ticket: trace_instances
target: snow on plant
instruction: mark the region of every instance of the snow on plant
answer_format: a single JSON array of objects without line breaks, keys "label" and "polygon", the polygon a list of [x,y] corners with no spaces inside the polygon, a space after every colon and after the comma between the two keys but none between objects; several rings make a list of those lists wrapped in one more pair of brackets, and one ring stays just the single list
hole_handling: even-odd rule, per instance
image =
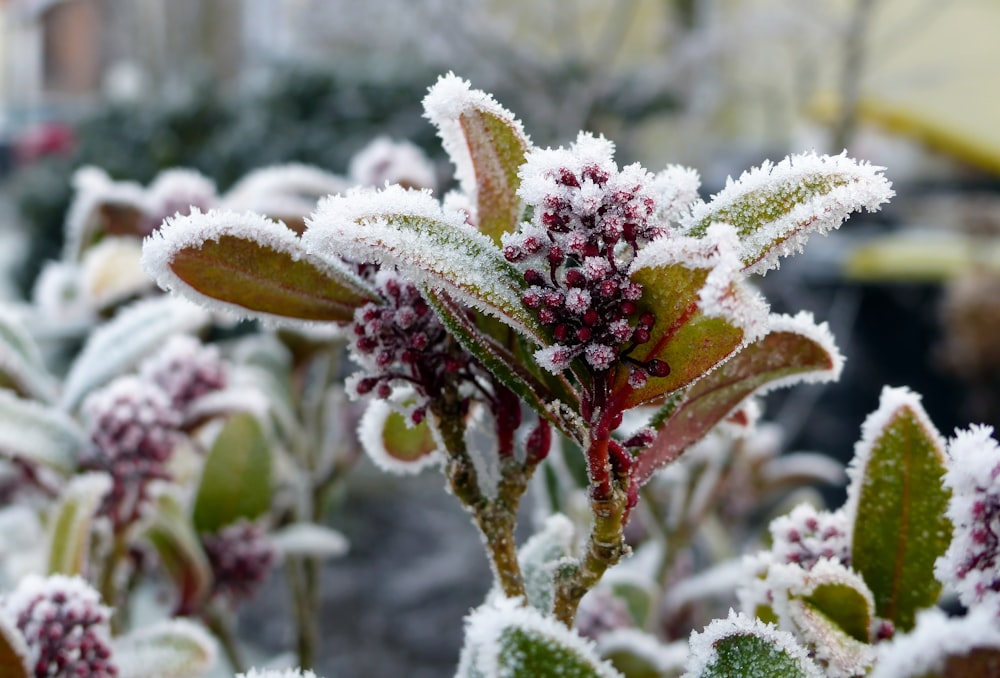
[{"label": "snow on plant", "polygon": [[[637,165],[618,168],[612,142],[583,132],[569,148],[535,149],[518,120],[491,97],[451,74],[434,85],[423,103],[454,163],[460,191],[439,202],[431,193],[399,187],[358,188],[322,200],[301,233],[256,214],[211,210],[172,217],[144,243],[143,264],[161,286],[208,306],[291,326],[347,326],[362,373],[350,382],[356,394],[377,399],[361,437],[377,458],[393,457],[403,467],[440,457],[452,490],[481,530],[505,606],[515,607],[539,593],[526,587],[527,571],[549,570],[550,592],[538,599],[552,602],[541,614],[571,627],[581,600],[629,550],[623,535],[643,485],[721,423],[749,426],[747,399],[773,387],[837,378],[843,362],[827,330],[807,315],[773,316],[747,277],[777,267],[779,257],[797,252],[810,234],[837,228],[853,211],[878,209],[893,194],[880,169],[840,156],[799,155],[749,171],[708,202],[699,197],[696,173],[675,166],[655,175]],[[558,548],[553,561],[517,551],[513,533],[517,506],[535,470],[560,438],[584,458],[590,536]],[[564,653],[566,661],[584,661],[587,651],[559,642],[552,627],[511,615],[514,636],[549,639],[529,651]],[[494,675],[505,643],[469,641],[460,675]],[[626,413],[644,413],[649,421],[626,436],[620,432]],[[473,435],[488,414],[492,446]],[[533,418],[522,415],[520,402],[533,409]]]}]

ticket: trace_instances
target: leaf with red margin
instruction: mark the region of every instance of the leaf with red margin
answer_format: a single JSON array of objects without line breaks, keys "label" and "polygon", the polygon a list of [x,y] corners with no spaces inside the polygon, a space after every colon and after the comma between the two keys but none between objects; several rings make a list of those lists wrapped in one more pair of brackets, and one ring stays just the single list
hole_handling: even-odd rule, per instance
[{"label": "leaf with red margin", "polygon": [[825,325],[814,325],[810,315],[804,313],[794,317],[773,315],[771,332],[742,350],[727,362],[691,386],[681,402],[658,429],[657,435],[652,444],[640,454],[636,461],[637,483],[645,483],[654,472],[675,460],[682,452],[699,440],[750,396],[771,389],[806,381],[828,381],[838,378],[843,362]]},{"label": "leaf with red margin", "polygon": [[308,253],[297,235],[283,224],[255,214],[213,211],[203,214],[195,209],[190,215],[173,217],[143,243],[143,265],[159,284],[205,306],[240,315],[275,320],[295,320],[346,323],[352,320],[355,309],[378,298],[364,282],[336,262]]}]

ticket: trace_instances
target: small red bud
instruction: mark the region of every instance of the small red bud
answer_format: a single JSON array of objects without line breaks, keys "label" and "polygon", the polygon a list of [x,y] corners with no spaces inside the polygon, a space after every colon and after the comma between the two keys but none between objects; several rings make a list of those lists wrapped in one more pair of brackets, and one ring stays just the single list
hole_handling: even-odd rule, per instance
[{"label": "small red bud", "polygon": [[658,359],[654,359],[647,362],[645,366],[646,370],[651,376],[660,377],[660,378],[668,376],[671,372],[671,368],[667,362]]}]

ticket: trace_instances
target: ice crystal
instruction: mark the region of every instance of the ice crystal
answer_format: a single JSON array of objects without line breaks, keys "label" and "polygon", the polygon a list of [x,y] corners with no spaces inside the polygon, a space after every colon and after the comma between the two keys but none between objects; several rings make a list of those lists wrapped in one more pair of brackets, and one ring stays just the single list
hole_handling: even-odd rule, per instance
[{"label": "ice crystal", "polygon": [[250,599],[266,579],[276,558],[276,551],[261,525],[242,520],[222,528],[218,533],[202,535],[202,542],[212,570],[213,578],[212,594],[233,604]]},{"label": "ice crystal", "polygon": [[188,335],[179,334],[169,338],[164,346],[140,365],[140,374],[143,378],[156,384],[170,396],[173,408],[184,413],[196,400],[207,394],[225,388],[227,381],[226,365],[221,358],[217,347],[204,345],[196,339]]},{"label": "ice crystal", "polygon": [[[566,368],[573,359],[581,355],[594,371],[607,371],[634,347],[649,340],[654,317],[650,314],[637,315],[636,301],[642,296],[642,288],[629,277],[629,265],[642,246],[666,232],[664,226],[656,218],[658,206],[653,176],[636,164],[619,169],[612,159],[614,144],[603,138],[584,133],[567,149],[532,150],[522,168],[519,194],[534,211],[534,221],[502,239],[505,259],[521,267],[529,286],[522,296],[523,305],[533,310],[541,324],[549,326],[556,344],[539,350],[536,357],[544,368],[556,373]],[[633,367],[658,377],[669,368],[658,360]]]},{"label": "ice crystal", "polygon": [[817,511],[813,505],[803,503],[798,505],[788,514],[777,518],[771,522],[769,529],[773,540],[772,553],[778,562],[796,564],[807,570],[812,568],[822,558],[834,560],[845,565],[850,565],[850,546],[846,516],[841,512]]},{"label": "ice crystal", "polygon": [[35,678],[70,678],[81,676],[104,678],[118,675],[118,670],[112,659],[110,640],[110,610],[101,604],[99,594],[80,578],[61,575],[51,575],[44,578],[37,575],[29,575],[23,579],[14,590],[0,601],[0,609],[5,617],[20,630],[28,649],[29,666]]},{"label": "ice crystal", "polygon": [[943,481],[952,493],[947,514],[953,525],[952,541],[945,555],[937,561],[935,571],[937,578],[957,591],[961,602],[968,607],[985,605],[1000,617],[1000,446],[993,437],[993,428],[981,425],[958,431],[948,446],[949,466]]},{"label": "ice crystal", "polygon": [[394,141],[387,137],[381,136],[372,141],[352,158],[349,167],[349,176],[357,185],[379,187],[389,184],[397,184],[407,188],[425,188],[434,189],[436,185],[434,167],[420,148],[411,143]]},{"label": "ice crystal", "polygon": [[83,413],[92,447],[83,460],[83,465],[88,469],[108,472],[112,478],[113,486],[103,505],[102,512],[111,516],[116,528],[122,528],[139,518],[149,501],[149,485],[151,481],[170,478],[166,465],[179,439],[180,414],[172,407],[170,398],[159,386],[135,376],[125,376],[117,379],[106,387],[91,394],[83,404]]}]

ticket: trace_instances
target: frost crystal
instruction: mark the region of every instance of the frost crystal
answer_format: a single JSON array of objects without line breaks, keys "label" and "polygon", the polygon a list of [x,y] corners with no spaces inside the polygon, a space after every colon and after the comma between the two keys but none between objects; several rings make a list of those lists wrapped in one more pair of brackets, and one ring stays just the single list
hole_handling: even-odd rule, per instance
[{"label": "frost crystal", "polygon": [[209,393],[224,388],[227,380],[226,366],[221,359],[217,347],[203,345],[196,339],[188,335],[174,335],[168,339],[166,344],[156,353],[140,365],[140,375],[145,379],[156,384],[170,396],[173,407],[180,412],[186,411],[195,400]]},{"label": "frost crystal", "polygon": [[260,525],[242,520],[223,528],[216,534],[202,535],[202,542],[213,572],[213,583],[212,594],[234,604],[249,599],[266,579],[276,558],[276,552],[273,545]]},{"label": "frost crystal", "polygon": [[92,447],[83,460],[83,467],[92,470],[105,471],[112,477],[113,486],[102,507],[102,512],[111,516],[116,528],[121,528],[137,520],[150,500],[149,485],[151,481],[171,477],[166,466],[179,439],[180,415],[173,408],[169,396],[157,385],[134,376],[119,377],[106,387],[90,395],[82,407]]},{"label": "frost crystal", "polygon": [[813,505],[803,503],[798,505],[787,515],[777,518],[771,522],[769,529],[773,540],[772,552],[777,562],[796,564],[807,570],[811,569],[822,558],[834,560],[846,566],[850,566],[850,546],[846,516],[841,512],[818,512]]},{"label": "frost crystal", "polygon": [[949,466],[944,479],[945,484],[953,493],[948,509],[948,517],[953,525],[953,537],[948,550],[936,563],[935,573],[938,579],[956,590],[961,602],[969,608],[984,605],[1000,617],[1000,446],[993,437],[993,427],[979,425],[964,431],[958,431],[948,446]]},{"label": "frost crystal", "polygon": [[613,159],[613,143],[583,132],[569,149],[532,150],[520,172],[522,181],[518,194],[534,209],[534,221],[502,239],[505,259],[522,267],[528,288],[522,295],[522,303],[534,312],[541,324],[549,326],[556,344],[539,350],[536,357],[544,368],[556,373],[566,368],[571,360],[581,355],[594,371],[608,371],[623,358],[637,371],[660,376],[668,368],[657,360],[643,365],[626,358],[631,349],[649,340],[654,317],[647,313],[637,318],[637,302],[643,289],[629,277],[629,265],[642,246],[666,232],[657,217],[658,205],[653,176],[635,164],[619,170]]},{"label": "frost crystal", "polygon": [[409,142],[397,142],[383,136],[377,137],[351,159],[349,170],[350,177],[357,185],[379,187],[389,184],[397,184],[407,188],[425,188],[434,189],[436,185],[434,167],[420,148]]},{"label": "frost crystal", "polygon": [[99,594],[80,578],[54,574],[44,578],[30,574],[20,582],[15,590],[0,600],[0,613],[20,630],[28,648],[29,665],[35,678],[72,678],[78,676],[101,678],[117,676],[118,670],[113,661],[110,643],[110,609],[100,604]]}]

